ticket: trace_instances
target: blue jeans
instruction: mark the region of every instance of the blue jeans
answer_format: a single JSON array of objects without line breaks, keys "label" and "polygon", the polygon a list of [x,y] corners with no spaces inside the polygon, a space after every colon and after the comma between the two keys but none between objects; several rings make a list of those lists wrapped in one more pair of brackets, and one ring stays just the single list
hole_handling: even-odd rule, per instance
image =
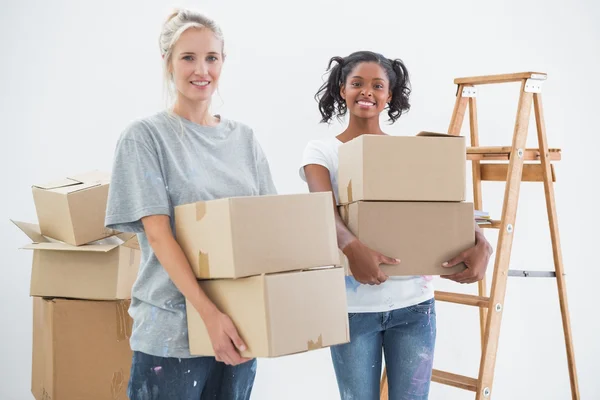
[{"label": "blue jeans", "polygon": [[216,361],[214,357],[180,358],[167,358],[154,356],[139,352],[134,352],[132,361],[131,374],[128,389],[129,400],[249,400],[256,372],[256,359],[236,366],[230,366]]},{"label": "blue jeans", "polygon": [[431,378],[436,332],[435,302],[433,298],[416,305],[387,312],[349,314],[350,334],[350,343],[331,347],[332,359],[342,400],[358,399],[363,400],[380,400],[380,383],[382,367],[382,349],[385,356],[388,380],[389,400],[427,400]]}]

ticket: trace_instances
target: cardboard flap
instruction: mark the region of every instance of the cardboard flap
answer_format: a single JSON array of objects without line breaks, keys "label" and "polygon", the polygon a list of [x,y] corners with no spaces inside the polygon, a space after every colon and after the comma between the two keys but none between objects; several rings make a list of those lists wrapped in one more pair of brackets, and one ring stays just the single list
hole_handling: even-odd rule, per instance
[{"label": "cardboard flap", "polygon": [[81,183],[68,178],[65,178],[60,180],[42,184],[38,184],[32,185],[35,187],[46,190],[50,190],[60,188],[62,188],[74,185]]},{"label": "cardboard flap", "polygon": [[130,233],[123,233],[116,236],[124,241],[125,242],[121,246],[126,247],[137,250],[140,250],[140,247],[138,239],[136,234]]},{"label": "cardboard flap", "polygon": [[425,131],[421,131],[421,132],[416,135],[416,136],[421,137],[444,137],[453,138],[460,137],[462,136],[456,135],[452,135],[444,133],[429,132]]},{"label": "cardboard flap", "polygon": [[36,184],[35,187],[45,190],[52,190],[60,193],[67,194],[110,183],[110,174],[100,171],[91,171],[86,173],[76,175],[52,182],[43,184]]},{"label": "cardboard flap", "polygon": [[47,243],[50,241],[42,235],[40,229],[39,225],[35,224],[18,221],[10,220],[16,225],[19,229],[29,237],[33,243]]},{"label": "cardboard flap", "polygon": [[21,249],[38,250],[68,251],[95,252],[100,252],[105,253],[118,247],[120,245],[90,245],[74,246],[69,244],[63,243],[56,243],[47,242],[43,243],[34,243],[21,247]]}]

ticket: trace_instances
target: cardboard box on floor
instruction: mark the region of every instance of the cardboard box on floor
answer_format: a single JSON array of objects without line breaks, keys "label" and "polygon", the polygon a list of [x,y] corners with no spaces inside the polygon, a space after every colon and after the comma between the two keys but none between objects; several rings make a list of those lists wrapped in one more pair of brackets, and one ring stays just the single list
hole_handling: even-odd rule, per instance
[{"label": "cardboard box on floor", "polygon": [[[450,268],[442,267],[442,263],[456,256],[461,252],[473,246],[475,242],[474,213],[472,203],[458,202],[360,202],[339,206],[340,213],[350,230],[367,246],[387,256],[400,259],[401,263],[397,265],[381,265],[382,270],[389,276],[426,275],[448,275],[465,269],[464,263]],[[343,264],[347,267],[347,259],[342,259]]]},{"label": "cardboard box on floor", "polygon": [[[219,309],[230,317],[249,349],[241,354],[246,357],[275,357],[297,353],[349,342],[349,334],[344,272],[342,267],[261,275],[238,279],[208,280],[200,282],[202,288]],[[203,320],[188,301],[187,310],[190,352],[195,355],[215,355]]]},{"label": "cardboard box on floor", "polygon": [[332,265],[340,265],[331,193],[310,193],[308,194],[278,195],[228,198],[182,205],[175,208],[176,237],[198,278],[237,278],[266,273],[280,272]]},{"label": "cardboard box on floor", "polygon": [[31,390],[36,400],[62,399],[111,400],[127,400],[127,385],[130,374],[132,352],[129,344],[132,322],[128,314],[129,301],[92,301],[38,298],[33,297],[33,333]]},{"label": "cardboard box on floor", "polygon": [[66,178],[52,183],[33,185],[32,191],[40,228],[43,235],[72,245],[81,245],[116,234],[113,230],[105,228],[104,224],[110,178],[110,173],[95,171],[83,174]]},{"label": "cardboard box on floor", "polygon": [[33,250],[33,256],[30,291],[31,296],[57,297],[104,300],[125,299],[131,298],[131,289],[136,279],[140,261],[140,251],[138,242],[135,234],[125,233],[86,245],[76,246],[58,242],[54,242],[42,235],[38,225],[21,222],[12,221],[31,239],[32,243],[21,248]]},{"label": "cardboard box on floor", "polygon": [[340,146],[338,178],[340,205],[364,200],[371,201],[464,201],[466,188],[466,146],[464,137],[423,132],[416,137],[377,135],[363,135]]}]

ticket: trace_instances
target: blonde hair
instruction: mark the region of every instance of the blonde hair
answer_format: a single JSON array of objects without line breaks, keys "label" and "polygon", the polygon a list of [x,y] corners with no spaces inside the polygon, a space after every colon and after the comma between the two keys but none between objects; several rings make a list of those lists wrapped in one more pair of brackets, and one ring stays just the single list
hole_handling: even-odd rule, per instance
[{"label": "blonde hair", "polygon": [[168,98],[172,98],[175,93],[174,81],[170,69],[173,49],[182,34],[187,30],[191,28],[204,29],[209,29],[222,44],[222,55],[225,56],[224,49],[224,41],[223,34],[219,26],[211,19],[198,12],[186,9],[176,9],[167,19],[164,24],[159,39],[159,45],[161,54],[163,58],[163,62],[165,85],[165,91]]}]

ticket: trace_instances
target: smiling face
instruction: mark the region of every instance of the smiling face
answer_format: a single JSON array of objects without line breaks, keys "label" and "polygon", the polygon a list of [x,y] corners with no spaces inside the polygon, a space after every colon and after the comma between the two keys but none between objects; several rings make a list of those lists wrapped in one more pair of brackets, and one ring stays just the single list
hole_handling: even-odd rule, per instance
[{"label": "smiling face", "polygon": [[340,89],[340,93],[342,97],[346,102],[347,108],[351,115],[361,118],[378,118],[380,113],[385,109],[387,104],[391,99],[390,82],[384,70],[378,63],[372,62],[361,62],[349,73],[344,83]]},{"label": "smiling face", "polygon": [[223,63],[222,43],[209,28],[191,28],[183,32],[175,45],[173,49],[170,68],[179,97],[191,102],[209,101],[217,87]]}]

